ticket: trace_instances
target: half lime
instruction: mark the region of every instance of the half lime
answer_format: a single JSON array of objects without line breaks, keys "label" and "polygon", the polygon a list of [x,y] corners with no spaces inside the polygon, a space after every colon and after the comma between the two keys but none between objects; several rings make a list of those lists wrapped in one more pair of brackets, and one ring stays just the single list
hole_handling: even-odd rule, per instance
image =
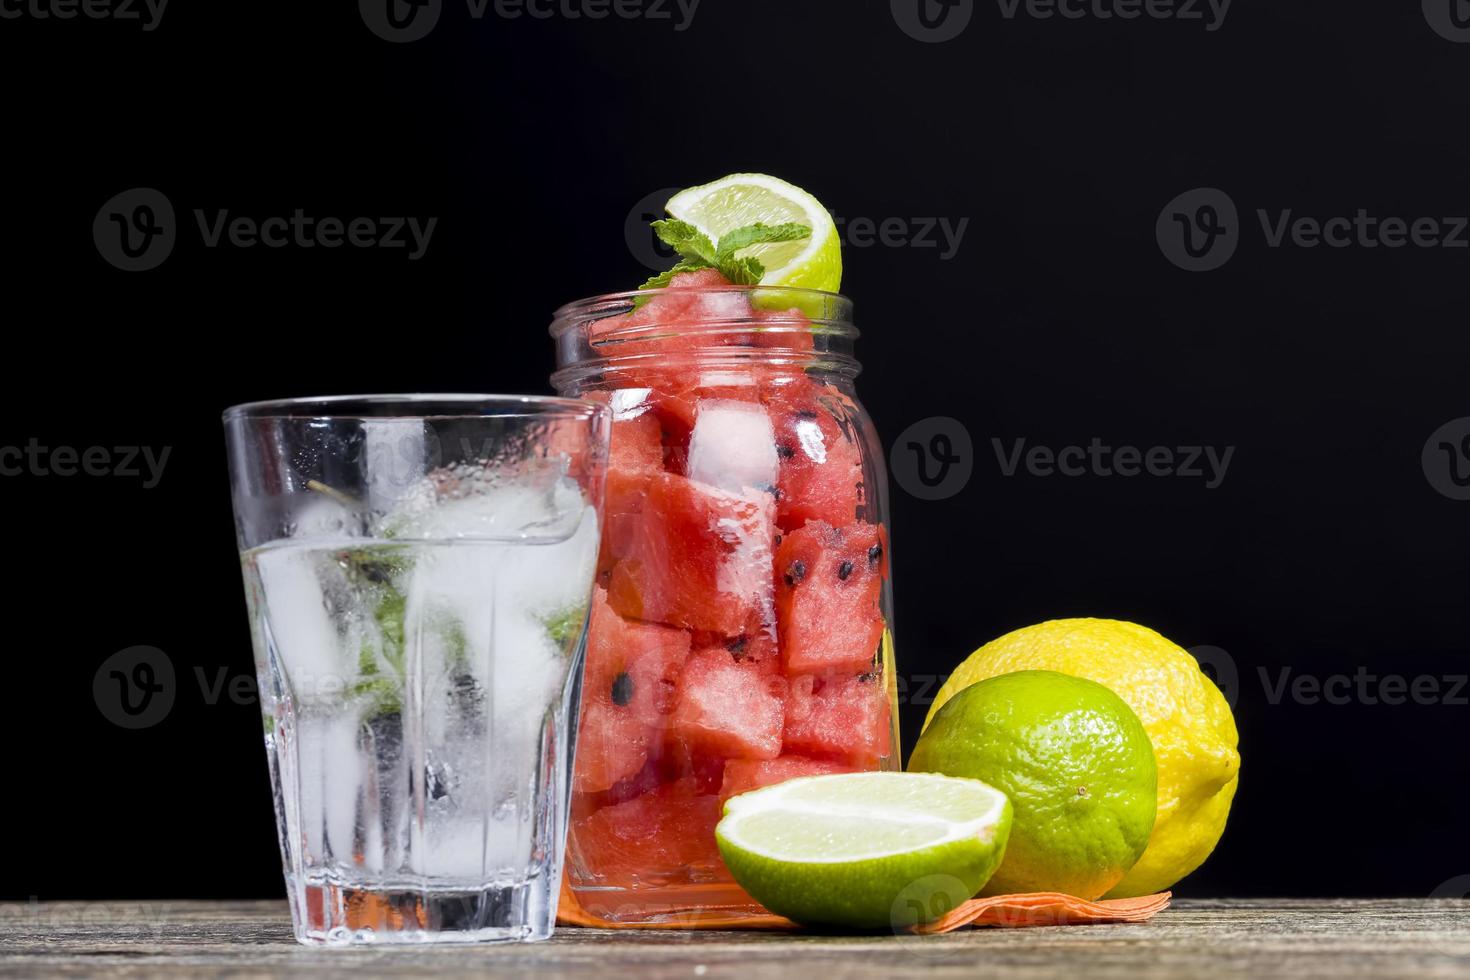
[{"label": "half lime", "polygon": [[806,925],[899,929],[940,917],[978,892],[1002,861],[1013,813],[1005,794],[978,780],[925,773],[870,772],[804,777],[737,796],[728,801],[715,833],[723,859],[740,885],[771,911]]},{"label": "half lime", "polygon": [[800,240],[750,246],[738,254],[757,258],[766,269],[760,285],[798,287],[836,292],[840,290],[842,269],[840,240],[832,216],[811,194],[788,182],[765,174],[733,174],[703,185],[682,190],[667,202],[666,211],[673,217],[694,225],[714,242],[727,232],[757,223],[772,225],[795,223],[811,228],[811,236]]}]

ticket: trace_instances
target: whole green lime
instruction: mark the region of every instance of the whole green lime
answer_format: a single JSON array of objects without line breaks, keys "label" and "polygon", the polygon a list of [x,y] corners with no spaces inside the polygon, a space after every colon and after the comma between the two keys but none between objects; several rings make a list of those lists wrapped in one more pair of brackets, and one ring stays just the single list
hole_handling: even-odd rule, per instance
[{"label": "whole green lime", "polygon": [[981,893],[989,895],[1055,890],[1093,901],[1119,882],[1143,853],[1153,828],[1157,802],[1157,768],[1149,736],[1134,711],[1112,691],[1098,683],[1051,671],[1020,671],[989,678],[962,689],[934,715],[912,754],[908,769],[978,779],[1004,792],[1013,805],[1013,825],[1004,859]]}]

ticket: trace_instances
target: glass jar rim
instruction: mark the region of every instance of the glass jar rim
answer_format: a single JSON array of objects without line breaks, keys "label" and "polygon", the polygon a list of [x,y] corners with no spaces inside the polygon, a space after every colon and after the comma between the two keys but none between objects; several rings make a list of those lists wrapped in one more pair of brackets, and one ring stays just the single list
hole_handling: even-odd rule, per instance
[{"label": "glass jar rim", "polygon": [[[354,419],[421,418],[449,419],[458,418],[560,416],[574,418],[590,418],[607,410],[602,406],[580,399],[546,396],[461,393],[381,393],[293,397],[253,401],[230,406],[221,414],[225,422],[244,419]],[[402,408],[399,412],[380,410]]]},{"label": "glass jar rim", "polygon": [[[549,331],[553,338],[558,338],[578,325],[625,312],[638,301],[669,293],[713,294],[736,293],[782,300],[786,309],[798,308],[819,333],[857,339],[859,332],[852,322],[853,301],[844,294],[803,287],[776,285],[732,285],[718,286],[683,286],[621,291],[591,296],[565,303],[554,311]],[[692,321],[695,328],[704,323],[727,325],[743,322],[746,318],[733,316]],[[691,321],[681,319],[681,326],[690,327]],[[823,315],[811,316],[811,310],[820,310]],[[781,309],[779,302],[767,309]]]}]

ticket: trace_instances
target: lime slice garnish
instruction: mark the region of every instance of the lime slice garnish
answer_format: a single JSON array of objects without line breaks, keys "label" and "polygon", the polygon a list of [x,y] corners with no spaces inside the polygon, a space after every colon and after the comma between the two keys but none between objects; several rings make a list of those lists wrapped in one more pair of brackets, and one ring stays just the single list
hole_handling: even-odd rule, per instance
[{"label": "lime slice garnish", "polygon": [[806,191],[778,178],[760,174],[734,174],[713,182],[683,190],[670,199],[665,208],[671,216],[694,225],[714,242],[727,232],[757,223],[772,225],[799,223],[812,229],[807,239],[752,246],[739,254],[756,257],[766,269],[760,285],[800,287],[835,292],[840,290],[842,269],[840,241],[831,214]]},{"label": "lime slice garnish", "polygon": [[1011,805],[1004,794],[981,781],[926,773],[869,772],[800,778],[731,798],[715,831],[721,854],[738,883],[770,910],[802,923],[861,928],[901,928],[940,917],[978,892],[1001,862],[1011,823]]}]

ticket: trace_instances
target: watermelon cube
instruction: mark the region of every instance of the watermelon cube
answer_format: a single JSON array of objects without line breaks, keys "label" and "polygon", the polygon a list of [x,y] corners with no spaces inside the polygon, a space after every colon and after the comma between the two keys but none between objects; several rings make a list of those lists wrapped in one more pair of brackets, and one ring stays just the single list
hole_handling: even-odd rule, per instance
[{"label": "watermelon cube", "polygon": [[666,289],[645,294],[642,305],[630,312],[593,321],[589,330],[591,346],[606,357],[642,359],[618,364],[619,384],[629,388],[651,388],[663,393],[691,386],[690,377],[699,373],[687,363],[685,356],[713,349],[752,346],[755,336],[754,314],[747,292],[736,288],[715,269],[702,269],[675,275]]},{"label": "watermelon cube", "polygon": [[854,677],[798,677],[791,680],[788,691],[783,739],[785,752],[840,761],[858,767],[870,768],[892,753],[889,701],[885,685],[873,674]]},{"label": "watermelon cube", "polygon": [[691,750],[727,757],[754,759],[773,759],[780,755],[785,711],[784,680],[760,670],[757,665],[737,663],[725,648],[713,648],[691,654],[682,676],[673,717],[673,731],[676,739]]},{"label": "watermelon cube", "polygon": [[753,339],[756,346],[771,348],[781,348],[796,352],[809,352],[815,348],[811,322],[799,308],[791,308],[783,310],[756,310],[754,316],[760,323]]},{"label": "watermelon cube", "polygon": [[722,647],[737,663],[757,665],[766,673],[780,673],[781,664],[774,626],[765,626],[754,620],[746,633],[733,637],[710,633],[694,633],[692,637],[692,647],[697,650],[712,647]]},{"label": "watermelon cube", "polygon": [[603,807],[572,822],[569,837],[570,860],[579,870],[580,878],[594,877],[624,885],[662,883],[670,879],[687,879],[691,875],[723,875],[713,831],[720,816],[720,799],[714,794],[702,794],[692,780],[679,780],[619,804]]},{"label": "watermelon cube", "polygon": [[595,593],[589,627],[573,785],[577,792],[602,792],[639,773],[659,751],[674,707],[678,680],[689,654],[690,634],[678,629],[626,621],[609,607],[605,592],[599,588]]},{"label": "watermelon cube", "polygon": [[744,759],[731,759],[725,765],[719,796],[721,804],[733,796],[797,777],[852,772],[854,768],[839,762],[814,759],[793,755],[783,755],[777,758],[766,760]]},{"label": "watermelon cube", "polygon": [[584,701],[580,716],[572,789],[579,793],[596,793],[608,790],[623,781],[638,774],[645,766],[655,746],[654,733],[631,712],[617,708],[604,699],[594,698],[584,691]]},{"label": "watermelon cube", "polygon": [[758,492],[739,495],[662,471],[645,477],[634,492],[617,491],[617,501],[608,507],[606,541],[611,568],[607,585],[611,608],[627,617],[734,636],[744,634],[752,622],[769,621],[772,607],[771,561],[774,506],[768,495]]},{"label": "watermelon cube", "polygon": [[846,402],[835,395],[832,387],[803,376],[770,386],[766,400],[773,420],[780,463],[777,485],[777,524],[784,530],[797,530],[809,520],[821,521],[839,528],[859,520],[865,499],[861,449],[857,443],[854,428],[846,417]]},{"label": "watermelon cube", "polygon": [[799,530],[784,534],[775,559],[775,593],[780,645],[788,675],[836,671],[855,673],[866,671],[876,655],[884,627],[880,601],[884,556],[877,526],[861,523],[837,529],[820,521],[811,521]]},{"label": "watermelon cube", "polygon": [[646,410],[639,414],[623,418],[614,418],[611,429],[611,442],[608,466],[610,470],[631,471],[662,468],[664,459],[661,424],[656,414],[651,410]]}]

